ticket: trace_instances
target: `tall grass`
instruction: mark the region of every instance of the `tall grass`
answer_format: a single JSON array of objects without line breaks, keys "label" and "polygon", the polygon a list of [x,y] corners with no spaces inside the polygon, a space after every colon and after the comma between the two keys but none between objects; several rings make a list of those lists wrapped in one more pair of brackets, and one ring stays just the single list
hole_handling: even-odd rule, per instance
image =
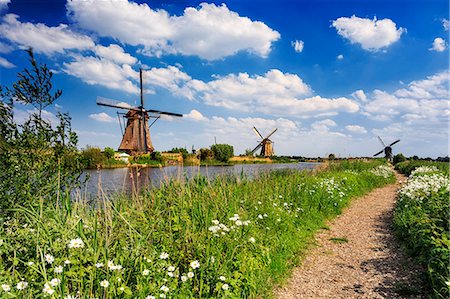
[{"label": "tall grass", "polygon": [[[66,196],[62,206],[28,205],[16,210],[14,218],[5,219],[0,227],[0,281],[2,298],[62,298],[70,296],[81,298],[190,298],[245,298],[268,297],[274,284],[283,280],[308,247],[316,230],[323,226],[324,221],[338,215],[351,199],[394,180],[394,176],[385,165],[374,169],[380,163],[366,163],[362,166],[351,163],[336,170],[321,171],[312,176],[310,172],[278,171],[266,174],[252,180],[241,177],[227,176],[209,180],[200,176],[186,183],[171,181],[157,189],[151,189],[131,198],[123,196],[101,197],[96,208]],[[25,289],[18,290],[20,282],[29,284]]]}]

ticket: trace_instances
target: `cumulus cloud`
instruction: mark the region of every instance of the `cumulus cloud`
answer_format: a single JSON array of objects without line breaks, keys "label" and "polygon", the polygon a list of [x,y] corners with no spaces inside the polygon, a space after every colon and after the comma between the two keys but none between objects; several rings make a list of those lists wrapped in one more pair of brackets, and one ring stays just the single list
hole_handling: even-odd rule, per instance
[{"label": "cumulus cloud", "polygon": [[241,17],[235,12],[229,10],[225,4],[219,5],[203,3],[197,8],[187,7],[181,16],[170,16],[166,10],[153,10],[146,4],[139,4],[125,0],[117,1],[69,0],[66,5],[69,17],[81,27],[95,32],[101,36],[111,37],[123,43],[144,47],[143,53],[149,55],[176,54],[195,55],[208,60],[214,60],[229,56],[241,51],[247,51],[265,58],[270,52],[272,43],[280,38],[280,34],[270,28],[262,22],[253,21],[246,17]]},{"label": "cumulus cloud", "polygon": [[8,7],[9,2],[10,4],[10,0],[0,0],[0,12],[1,12],[7,9]]},{"label": "cumulus cloud", "polygon": [[14,68],[15,66],[14,64],[10,62],[6,59],[2,57],[0,57],[0,66],[6,68]]},{"label": "cumulus cloud", "polygon": [[139,90],[135,84],[129,79],[138,79],[138,73],[131,68],[131,66],[124,64],[120,66],[111,61],[95,57],[88,57],[76,56],[74,61],[63,64],[63,71],[68,74],[74,76],[91,85],[98,84],[110,88],[124,91],[130,93],[138,93]]},{"label": "cumulus cloud", "polygon": [[361,134],[366,134],[367,132],[367,131],[364,127],[357,125],[348,125],[344,128],[346,128],[346,130],[352,133]]},{"label": "cumulus cloud", "polygon": [[209,119],[204,116],[198,110],[192,109],[189,114],[184,115],[185,118],[197,121],[209,121],[207,120]]},{"label": "cumulus cloud", "polygon": [[311,124],[311,129],[314,131],[321,131],[319,132],[325,131],[329,131],[330,127],[335,127],[337,126],[336,122],[330,119],[324,119],[326,120],[317,121]]},{"label": "cumulus cloud", "polygon": [[90,114],[89,117],[90,118],[96,121],[110,123],[114,122],[114,118],[103,112],[96,114]]},{"label": "cumulus cloud", "polygon": [[303,51],[304,47],[304,42],[300,40],[294,40],[296,41],[292,41],[291,44],[293,47],[295,51],[295,52],[300,53]]},{"label": "cumulus cloud", "polygon": [[442,18],[442,26],[443,26],[445,31],[448,31],[450,27],[450,25],[449,20],[448,20],[444,18],[443,20]]},{"label": "cumulus cloud", "polygon": [[441,52],[445,51],[446,47],[446,43],[445,40],[439,37],[434,39],[432,46],[429,50],[434,51]]},{"label": "cumulus cloud", "polygon": [[405,117],[410,120],[426,118],[429,122],[449,116],[449,96],[448,84],[450,83],[448,70],[428,77],[424,80],[412,81],[407,88],[399,89],[392,93],[380,90],[376,90],[372,93],[370,101],[364,106],[364,110],[371,116],[377,117],[380,119],[388,120],[396,116]]},{"label": "cumulus cloud", "polygon": [[339,60],[343,60],[344,58],[345,57],[341,54],[339,54],[336,58]]},{"label": "cumulus cloud", "polygon": [[401,27],[397,29],[396,24],[390,19],[385,19],[379,20],[375,19],[359,18],[354,15],[351,17],[340,17],[332,22],[332,26],[336,28],[338,34],[347,39],[352,43],[360,44],[363,49],[370,51],[376,51],[389,46],[399,40],[401,36],[407,30]]},{"label": "cumulus cloud", "polygon": [[100,45],[95,46],[94,52],[100,57],[113,61],[119,64],[127,64],[132,65],[136,63],[137,59],[129,54],[124,52],[123,48],[118,45],[114,44],[112,44],[107,47]]},{"label": "cumulus cloud", "polygon": [[6,39],[23,47],[31,47],[37,52],[49,55],[56,53],[62,53],[66,50],[71,49],[79,49],[79,50],[92,48],[95,44],[90,37],[76,33],[70,30],[67,25],[61,24],[55,27],[50,27],[41,23],[35,24],[27,22],[21,22],[18,20],[19,16],[12,14],[7,14],[2,19],[3,22],[0,25],[0,34]]},{"label": "cumulus cloud", "polygon": [[351,94],[353,98],[354,98],[359,101],[364,102],[368,101],[367,100],[367,97],[363,90],[359,90],[355,91],[355,92]]}]

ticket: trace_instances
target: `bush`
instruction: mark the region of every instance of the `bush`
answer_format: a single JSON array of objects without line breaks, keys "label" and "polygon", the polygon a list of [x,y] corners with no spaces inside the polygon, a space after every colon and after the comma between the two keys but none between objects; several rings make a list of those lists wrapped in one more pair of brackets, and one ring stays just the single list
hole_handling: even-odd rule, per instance
[{"label": "bush", "polygon": [[200,154],[200,160],[203,161],[210,160],[214,159],[214,155],[213,151],[207,148],[202,148],[199,150]]},{"label": "bush", "polygon": [[393,157],[393,161],[394,165],[404,161],[406,161],[406,159],[404,155],[400,153],[398,154]]},{"label": "bush", "polygon": [[110,159],[114,158],[115,152],[115,150],[109,147],[107,147],[105,148],[103,153],[106,158],[106,159]]},{"label": "bush", "polygon": [[84,164],[86,168],[93,169],[98,167],[103,164],[106,160],[106,156],[102,154],[101,149],[96,147],[92,147],[88,145],[86,149],[83,149],[81,153],[83,164]]},{"label": "bush", "polygon": [[184,160],[185,158],[186,160],[188,153],[188,151],[184,148],[173,148],[169,151],[167,152],[172,153],[181,153]]},{"label": "bush", "polygon": [[214,154],[214,158],[219,161],[223,162],[227,162],[230,158],[234,156],[234,150],[233,146],[226,144],[216,144],[211,146],[211,150],[212,150]]}]

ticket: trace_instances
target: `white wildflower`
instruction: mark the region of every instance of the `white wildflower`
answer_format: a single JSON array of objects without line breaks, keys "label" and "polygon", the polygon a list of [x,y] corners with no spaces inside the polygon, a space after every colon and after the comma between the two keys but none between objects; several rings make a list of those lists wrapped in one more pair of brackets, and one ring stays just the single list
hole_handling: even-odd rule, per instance
[{"label": "white wildflower", "polygon": [[167,286],[163,285],[164,286],[161,286],[160,290],[164,292],[165,293],[169,292],[169,288]]},{"label": "white wildflower", "polygon": [[44,257],[45,261],[50,264],[52,264],[54,261],[54,257],[52,255],[48,254],[47,253]]},{"label": "white wildflower", "polygon": [[1,287],[3,290],[3,291],[8,292],[11,290],[11,286],[7,284],[2,284]]},{"label": "white wildflower", "polygon": [[221,276],[220,275],[219,280],[224,281],[226,281],[226,277],[225,276]]},{"label": "white wildflower", "polygon": [[104,266],[104,264],[100,262],[101,263],[96,263],[95,266],[96,268],[100,268]]},{"label": "white wildflower", "polygon": [[67,265],[71,264],[71,261],[70,260],[66,260],[65,259],[64,264]]},{"label": "white wildflower", "polygon": [[21,281],[17,283],[16,288],[19,290],[25,290],[23,289],[27,288],[28,284],[29,283],[25,281]]},{"label": "white wildflower", "polygon": [[212,220],[212,223],[216,225],[219,225],[220,222],[217,220]]},{"label": "white wildflower", "polygon": [[174,277],[174,273],[172,272],[167,272],[167,275],[170,277]]},{"label": "white wildflower", "polygon": [[173,266],[169,266],[167,270],[170,272],[174,272],[175,271],[175,267]]},{"label": "white wildflower", "polygon": [[153,296],[151,295],[147,295],[149,296],[145,297],[145,299],[157,299]]},{"label": "white wildflower", "polygon": [[188,272],[187,276],[189,277],[187,278],[193,278],[194,277],[194,273],[192,272]]},{"label": "white wildflower", "polygon": [[251,243],[255,243],[256,241],[254,237],[250,237],[249,240]]},{"label": "white wildflower", "polygon": [[147,269],[145,269],[142,271],[142,275],[144,276],[148,276],[150,273],[151,272]]},{"label": "white wildflower", "polygon": [[26,264],[29,266],[35,265],[34,264],[34,262],[31,261]]},{"label": "white wildflower", "polygon": [[58,266],[54,268],[54,272],[57,273],[62,273],[63,271],[63,267],[62,266]]},{"label": "white wildflower", "polygon": [[61,280],[57,278],[53,278],[49,283],[51,286],[55,287],[59,285],[61,281]]},{"label": "white wildflower", "polygon": [[158,296],[161,298],[166,298],[166,295],[163,293]]},{"label": "white wildflower", "polygon": [[159,258],[164,260],[168,258],[169,258],[169,254],[165,252],[162,252],[159,257]]},{"label": "white wildflower", "polygon": [[49,283],[45,283],[44,285],[43,292],[44,293],[51,295],[55,292],[51,287]]},{"label": "white wildflower", "polygon": [[229,289],[229,285],[227,284],[223,284],[222,287],[223,290],[228,290]]},{"label": "white wildflower", "polygon": [[200,262],[199,264],[198,260],[194,260],[196,261],[192,261],[190,264],[190,266],[192,269],[196,269],[200,267]]},{"label": "white wildflower", "polygon": [[78,238],[70,240],[69,244],[67,246],[70,248],[82,248],[84,247],[84,243],[81,238]]},{"label": "white wildflower", "polygon": [[100,282],[100,286],[104,288],[107,288],[109,285],[109,281],[108,280],[104,280]]},{"label": "white wildflower", "polygon": [[188,277],[184,275],[181,276],[181,281],[184,282],[186,282],[188,279]]}]

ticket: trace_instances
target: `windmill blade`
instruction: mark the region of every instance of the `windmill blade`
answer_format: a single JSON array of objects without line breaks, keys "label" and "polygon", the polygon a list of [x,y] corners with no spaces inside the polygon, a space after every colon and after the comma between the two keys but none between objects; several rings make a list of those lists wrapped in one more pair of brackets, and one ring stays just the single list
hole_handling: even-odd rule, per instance
[{"label": "windmill blade", "polygon": [[260,133],[256,128],[257,127],[253,127],[253,131],[254,131],[256,135],[262,139],[264,139]]},{"label": "windmill blade", "polygon": [[252,155],[260,148],[262,147],[263,143],[264,142],[260,142],[251,152]]},{"label": "windmill blade", "polygon": [[128,110],[142,111],[138,107],[134,107],[127,103],[105,98],[103,97],[97,97],[97,102],[96,100],[97,105],[105,106],[110,107]]},{"label": "windmill blade", "polygon": [[267,139],[274,134],[277,130],[277,128],[276,128],[265,138]]},{"label": "windmill blade", "polygon": [[385,150],[381,150],[381,151],[373,155],[374,157],[379,155],[383,153],[384,151]]},{"label": "windmill blade", "polygon": [[392,146],[400,141],[401,140],[397,140],[395,141],[388,146]]},{"label": "windmill blade", "polygon": [[183,114],[174,113],[162,111],[150,109],[146,109],[142,111],[147,112],[153,113],[167,115],[172,116],[183,117]]},{"label": "windmill blade", "polygon": [[380,136],[377,136],[379,140],[383,146],[384,147],[386,147],[386,145],[383,141]]}]

